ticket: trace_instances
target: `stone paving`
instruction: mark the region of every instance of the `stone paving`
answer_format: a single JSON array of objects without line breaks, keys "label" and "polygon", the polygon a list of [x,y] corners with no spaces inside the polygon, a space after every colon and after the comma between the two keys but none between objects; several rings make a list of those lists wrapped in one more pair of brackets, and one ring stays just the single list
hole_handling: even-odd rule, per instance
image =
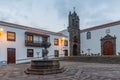
[{"label": "stone paving", "polygon": [[75,62],[67,62],[63,61],[59,63],[61,64],[61,66],[65,67],[66,70],[62,73],[57,74],[43,75],[26,75],[24,72],[25,69],[31,65],[28,64],[12,64],[8,65],[0,66],[0,80],[120,80],[120,65],[118,64],[105,64],[95,63],[91,63]]}]

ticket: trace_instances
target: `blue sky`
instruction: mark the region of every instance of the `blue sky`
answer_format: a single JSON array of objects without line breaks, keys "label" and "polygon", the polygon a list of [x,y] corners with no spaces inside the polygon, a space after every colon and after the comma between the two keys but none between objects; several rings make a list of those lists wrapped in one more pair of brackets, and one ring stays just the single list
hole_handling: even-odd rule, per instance
[{"label": "blue sky", "polygon": [[24,25],[38,28],[48,30],[57,32],[67,28],[68,26],[68,15],[69,11],[73,11],[73,7],[76,7],[76,11],[79,16],[80,20],[80,28],[83,29],[94,26],[110,22],[115,21],[116,21],[120,20],[120,0],[0,0],[0,19],[1,21],[5,21],[14,23]]}]

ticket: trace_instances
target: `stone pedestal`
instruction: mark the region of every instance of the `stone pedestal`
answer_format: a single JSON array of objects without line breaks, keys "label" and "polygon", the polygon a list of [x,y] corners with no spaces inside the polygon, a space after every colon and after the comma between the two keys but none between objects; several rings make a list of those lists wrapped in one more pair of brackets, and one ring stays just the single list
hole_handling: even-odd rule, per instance
[{"label": "stone pedestal", "polygon": [[55,60],[49,59],[51,60],[33,60],[32,59],[30,68],[26,68],[28,69],[25,71],[25,73],[30,74],[44,75],[45,74],[53,74],[60,73],[64,71],[64,68],[60,68],[60,65],[59,60]]}]

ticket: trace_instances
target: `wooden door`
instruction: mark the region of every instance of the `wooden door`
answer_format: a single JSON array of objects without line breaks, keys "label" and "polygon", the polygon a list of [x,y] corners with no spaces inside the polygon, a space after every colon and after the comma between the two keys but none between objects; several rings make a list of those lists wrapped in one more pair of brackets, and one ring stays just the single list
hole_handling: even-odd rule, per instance
[{"label": "wooden door", "polygon": [[113,46],[112,42],[108,41],[104,43],[103,48],[103,54],[106,55],[113,55]]},{"label": "wooden door", "polygon": [[64,50],[64,56],[68,56],[68,50]]},{"label": "wooden door", "polygon": [[15,48],[8,48],[7,51],[7,62],[8,64],[12,64],[16,62],[16,57],[15,52]]}]

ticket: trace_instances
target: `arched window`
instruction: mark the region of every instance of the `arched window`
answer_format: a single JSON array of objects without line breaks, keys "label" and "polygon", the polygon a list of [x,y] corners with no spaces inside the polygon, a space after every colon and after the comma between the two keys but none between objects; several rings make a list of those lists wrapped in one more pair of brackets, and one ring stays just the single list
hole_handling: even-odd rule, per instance
[{"label": "arched window", "polygon": [[87,39],[91,39],[91,32],[87,32],[86,37]]}]

